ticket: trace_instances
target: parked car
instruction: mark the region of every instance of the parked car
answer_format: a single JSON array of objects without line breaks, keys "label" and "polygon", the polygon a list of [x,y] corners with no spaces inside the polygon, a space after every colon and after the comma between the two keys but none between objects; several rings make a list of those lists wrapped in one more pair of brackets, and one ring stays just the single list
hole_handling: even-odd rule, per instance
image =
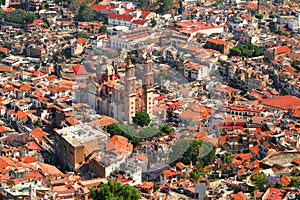
[{"label": "parked car", "polygon": [[177,188],[173,190],[175,192],[180,194],[184,194],[185,192],[186,191],[182,188]]},{"label": "parked car", "polygon": [[160,190],[162,193],[170,193],[170,190],[167,188],[165,187]]}]

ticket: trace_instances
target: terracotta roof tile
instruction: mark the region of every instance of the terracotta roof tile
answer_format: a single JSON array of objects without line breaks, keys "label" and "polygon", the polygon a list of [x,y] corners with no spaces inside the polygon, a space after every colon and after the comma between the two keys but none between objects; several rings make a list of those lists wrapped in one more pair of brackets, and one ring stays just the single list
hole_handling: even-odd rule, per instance
[{"label": "terracotta roof tile", "polygon": [[40,127],[37,127],[33,129],[30,133],[32,136],[39,140],[43,138],[45,136],[49,135],[49,134],[43,131]]},{"label": "terracotta roof tile", "polygon": [[167,170],[163,171],[164,176],[168,177],[182,174],[182,172],[178,172],[171,170]]}]

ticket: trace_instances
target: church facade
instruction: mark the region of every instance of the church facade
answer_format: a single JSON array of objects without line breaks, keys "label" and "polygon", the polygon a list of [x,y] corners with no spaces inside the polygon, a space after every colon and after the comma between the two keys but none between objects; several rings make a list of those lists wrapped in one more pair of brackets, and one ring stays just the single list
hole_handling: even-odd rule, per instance
[{"label": "church facade", "polygon": [[136,113],[143,111],[148,113],[152,118],[153,112],[152,114],[153,106],[154,78],[152,70],[153,61],[149,54],[144,60],[142,66],[142,75],[141,80],[137,80],[135,74],[136,66],[129,60],[125,67],[125,74],[120,74],[117,67],[107,63],[107,62],[97,68],[97,76],[99,77],[97,81],[87,79],[85,86],[76,90],[76,101],[89,104],[92,108],[101,114],[109,116],[117,120],[121,123],[132,123],[132,119]]}]

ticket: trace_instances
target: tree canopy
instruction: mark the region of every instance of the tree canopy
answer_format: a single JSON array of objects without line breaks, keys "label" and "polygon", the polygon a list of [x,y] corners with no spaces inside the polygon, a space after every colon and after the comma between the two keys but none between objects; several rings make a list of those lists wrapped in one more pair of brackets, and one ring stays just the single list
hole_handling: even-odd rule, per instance
[{"label": "tree canopy", "polygon": [[81,4],[77,14],[76,19],[79,21],[83,21],[88,22],[96,20],[97,16],[96,12],[90,7],[85,4]]},{"label": "tree canopy", "polygon": [[162,126],[161,127],[161,132],[168,134],[172,132],[173,132],[173,130],[169,125],[165,124]]},{"label": "tree canopy", "polygon": [[170,11],[174,6],[174,0],[161,0],[160,3],[160,5],[159,12],[164,13]]},{"label": "tree canopy", "polygon": [[149,114],[146,112],[140,112],[136,113],[135,117],[133,117],[133,122],[138,125],[142,127],[149,125],[149,124],[151,121]]},{"label": "tree canopy", "polygon": [[12,12],[1,13],[1,14],[5,21],[23,25],[32,23],[34,21],[35,17],[35,15],[24,10],[20,9],[17,9]]},{"label": "tree canopy", "polygon": [[300,178],[296,177],[298,178],[292,178],[291,185],[293,187],[298,187],[300,184]]},{"label": "tree canopy", "polygon": [[139,200],[140,198],[140,194],[139,196],[138,190],[128,184],[122,185],[118,182],[112,182],[110,179],[107,184],[102,184],[96,188],[96,187],[91,188],[91,192],[90,197],[95,200]]},{"label": "tree canopy", "polygon": [[232,163],[233,157],[231,153],[227,151],[226,151],[222,157],[222,161],[227,164],[230,165]]},{"label": "tree canopy", "polygon": [[270,13],[269,18],[274,19],[276,17],[275,14],[271,14]]},{"label": "tree canopy", "polygon": [[245,43],[247,44],[242,44],[238,46],[231,49],[229,55],[232,56],[240,56],[251,57],[255,57],[260,56],[264,54],[264,48],[261,46],[257,46],[250,43]]},{"label": "tree canopy", "polygon": [[187,140],[183,139],[185,140],[179,140],[176,144],[171,147],[171,152],[170,157],[171,161],[181,162],[185,164],[190,164],[191,160],[194,165],[198,165],[200,169],[201,168],[206,165],[210,164],[210,162],[215,160],[216,156],[215,155],[216,148],[214,147],[212,143],[200,141],[192,140]]},{"label": "tree canopy", "polygon": [[260,21],[263,17],[263,14],[255,14],[255,18],[259,19]]},{"label": "tree canopy", "polygon": [[36,125],[40,127],[44,126],[43,125],[43,123],[41,119],[39,119],[38,121],[37,119]]},{"label": "tree canopy", "polygon": [[106,34],[107,32],[107,26],[104,26],[104,25],[100,28],[100,32]]},{"label": "tree canopy", "polygon": [[258,172],[260,173],[256,173],[251,176],[251,179],[256,188],[256,189],[260,189],[264,187],[264,186],[267,182],[268,178],[267,175],[262,172]]}]

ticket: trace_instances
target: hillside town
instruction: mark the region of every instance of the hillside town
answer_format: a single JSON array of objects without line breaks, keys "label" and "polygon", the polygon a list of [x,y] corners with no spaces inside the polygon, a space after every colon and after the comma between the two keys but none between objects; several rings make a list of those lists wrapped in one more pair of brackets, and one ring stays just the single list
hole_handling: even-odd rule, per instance
[{"label": "hillside town", "polygon": [[52,199],[57,200],[136,200],[141,199],[164,200],[300,200],[300,2],[280,0],[267,1],[221,0],[126,0],[122,1],[40,0],[1,0],[0,16],[0,199],[15,200],[23,199],[34,200]]}]

